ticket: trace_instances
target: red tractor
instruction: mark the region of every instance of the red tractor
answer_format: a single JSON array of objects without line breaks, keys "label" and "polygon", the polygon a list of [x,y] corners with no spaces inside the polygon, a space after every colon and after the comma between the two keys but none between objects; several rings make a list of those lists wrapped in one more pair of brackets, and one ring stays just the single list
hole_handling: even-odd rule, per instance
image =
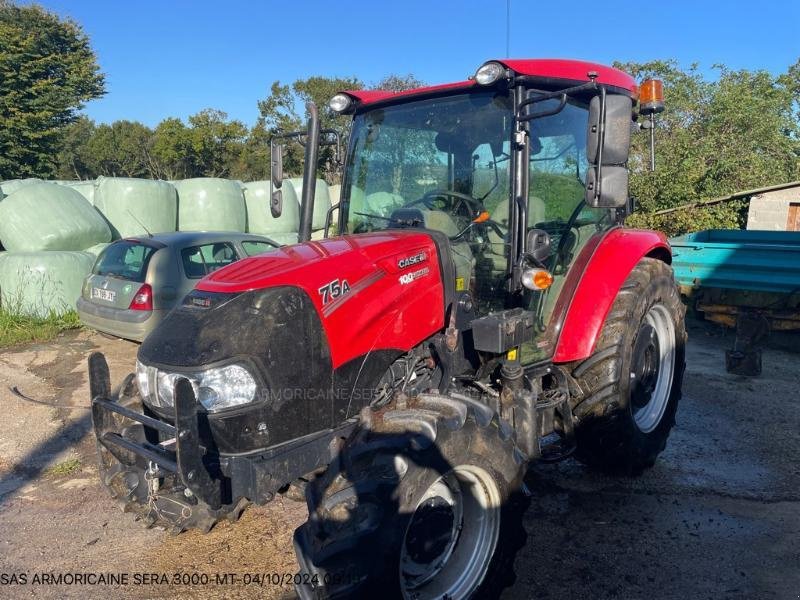
[{"label": "red tractor", "polygon": [[[288,489],[304,489],[310,517],[294,534],[301,572],[295,577],[300,598],[390,597],[458,599],[496,595],[508,582],[508,568],[520,538],[526,467],[536,460],[555,461],[571,456],[592,467],[635,475],[655,463],[674,423],[684,368],[684,312],[670,266],[671,252],[663,234],[621,226],[631,210],[627,166],[631,134],[641,114],[652,131],[653,115],[663,108],[659,81],[646,81],[640,92],[631,76],[607,66],[568,60],[506,60],[486,62],[468,81],[401,92],[351,91],[333,97],[330,109],[353,117],[343,174],[337,219],[339,235],[309,242],[320,132],[316,110],[310,105],[299,244],[237,262],[206,277],[141,345],[136,369],[113,395],[103,355],[90,357],[94,420],[104,483],[123,506],[154,526],[209,529],[220,517],[236,518],[247,503],[263,504]],[[281,213],[282,146],[273,143],[273,214]]]}]

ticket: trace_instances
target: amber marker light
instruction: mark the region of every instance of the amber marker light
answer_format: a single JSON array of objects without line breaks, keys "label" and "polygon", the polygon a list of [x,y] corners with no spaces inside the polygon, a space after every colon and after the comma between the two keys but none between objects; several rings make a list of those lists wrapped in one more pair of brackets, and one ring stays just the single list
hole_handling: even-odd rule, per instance
[{"label": "amber marker light", "polygon": [[554,280],[553,276],[548,270],[539,268],[533,268],[531,269],[526,269],[521,276],[521,281],[524,287],[534,291],[540,291],[545,290],[551,286]]},{"label": "amber marker light", "polygon": [[490,213],[487,211],[482,211],[474,220],[473,218],[473,223],[483,223],[489,220],[490,218]]}]

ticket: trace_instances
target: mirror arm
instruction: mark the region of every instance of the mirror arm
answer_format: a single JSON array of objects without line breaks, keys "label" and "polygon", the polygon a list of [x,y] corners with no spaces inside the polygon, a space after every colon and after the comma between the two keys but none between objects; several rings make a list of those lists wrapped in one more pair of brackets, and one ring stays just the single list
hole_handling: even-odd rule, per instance
[{"label": "mirror arm", "polygon": [[340,208],[340,203],[332,206],[327,210],[326,217],[324,228],[324,237],[327,238],[329,229],[332,223],[332,216],[334,211]]}]

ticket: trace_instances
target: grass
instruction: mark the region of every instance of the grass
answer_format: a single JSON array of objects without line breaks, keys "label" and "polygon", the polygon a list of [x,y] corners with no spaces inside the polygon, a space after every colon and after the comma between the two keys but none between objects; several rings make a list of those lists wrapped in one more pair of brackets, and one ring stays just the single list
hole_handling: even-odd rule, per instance
[{"label": "grass", "polygon": [[51,340],[64,331],[81,327],[77,313],[73,310],[62,315],[52,314],[46,317],[41,317],[20,315],[0,307],[0,349],[28,342]]},{"label": "grass", "polygon": [[76,458],[71,459],[59,463],[47,469],[45,474],[54,477],[63,477],[71,475],[77,472],[81,469],[82,465],[80,460]]}]

